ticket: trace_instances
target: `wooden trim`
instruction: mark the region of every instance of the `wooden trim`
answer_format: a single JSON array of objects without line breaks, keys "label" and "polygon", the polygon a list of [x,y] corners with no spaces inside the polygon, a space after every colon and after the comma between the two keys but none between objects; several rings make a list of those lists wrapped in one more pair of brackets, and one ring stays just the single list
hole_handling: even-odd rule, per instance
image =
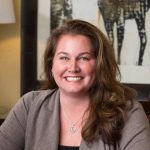
[{"label": "wooden trim", "polygon": [[37,76],[37,0],[22,0],[21,5],[21,95],[22,95],[27,92],[35,89],[36,88]]}]

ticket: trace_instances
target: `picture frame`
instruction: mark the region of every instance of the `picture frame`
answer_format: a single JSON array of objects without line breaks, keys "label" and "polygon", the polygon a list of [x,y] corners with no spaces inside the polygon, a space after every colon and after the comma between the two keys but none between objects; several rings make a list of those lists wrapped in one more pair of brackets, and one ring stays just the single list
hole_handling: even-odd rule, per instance
[{"label": "picture frame", "polygon": [[[39,85],[40,82],[37,77],[37,70],[38,72],[37,65],[38,60],[37,57],[37,48],[38,42],[37,35],[38,35],[37,31],[38,31],[37,25],[38,19],[37,21],[38,4],[37,0],[22,0],[21,3],[21,95],[22,95],[27,92],[32,90],[36,90]],[[141,100],[147,101],[150,96],[150,84],[145,84],[139,83],[141,84],[135,83],[133,84],[127,83],[124,84],[131,86],[129,87],[135,88],[138,92],[139,94],[138,99]]]}]

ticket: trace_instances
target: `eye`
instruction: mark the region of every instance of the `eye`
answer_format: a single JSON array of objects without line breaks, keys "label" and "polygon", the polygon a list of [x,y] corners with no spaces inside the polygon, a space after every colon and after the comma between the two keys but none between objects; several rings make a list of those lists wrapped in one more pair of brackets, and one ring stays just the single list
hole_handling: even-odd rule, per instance
[{"label": "eye", "polygon": [[89,61],[90,59],[90,58],[86,56],[83,56],[78,59],[85,61]]},{"label": "eye", "polygon": [[62,56],[58,58],[61,60],[65,60],[65,61],[69,60],[69,58],[65,56]]}]

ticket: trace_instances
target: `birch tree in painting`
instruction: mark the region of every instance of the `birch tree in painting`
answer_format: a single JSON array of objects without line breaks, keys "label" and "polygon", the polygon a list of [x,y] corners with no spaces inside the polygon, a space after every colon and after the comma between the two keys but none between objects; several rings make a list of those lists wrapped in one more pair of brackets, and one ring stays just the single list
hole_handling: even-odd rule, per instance
[{"label": "birch tree in painting", "polygon": [[72,1],[70,0],[51,0],[51,20],[50,18],[51,22],[51,30],[52,30],[63,23],[65,20],[72,19]]}]

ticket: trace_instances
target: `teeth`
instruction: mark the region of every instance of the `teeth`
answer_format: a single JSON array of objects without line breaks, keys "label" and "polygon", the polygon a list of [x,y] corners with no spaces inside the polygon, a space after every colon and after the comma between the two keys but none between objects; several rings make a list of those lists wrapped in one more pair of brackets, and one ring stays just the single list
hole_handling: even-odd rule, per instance
[{"label": "teeth", "polygon": [[81,77],[67,77],[66,79],[69,81],[77,81],[81,80]]}]

